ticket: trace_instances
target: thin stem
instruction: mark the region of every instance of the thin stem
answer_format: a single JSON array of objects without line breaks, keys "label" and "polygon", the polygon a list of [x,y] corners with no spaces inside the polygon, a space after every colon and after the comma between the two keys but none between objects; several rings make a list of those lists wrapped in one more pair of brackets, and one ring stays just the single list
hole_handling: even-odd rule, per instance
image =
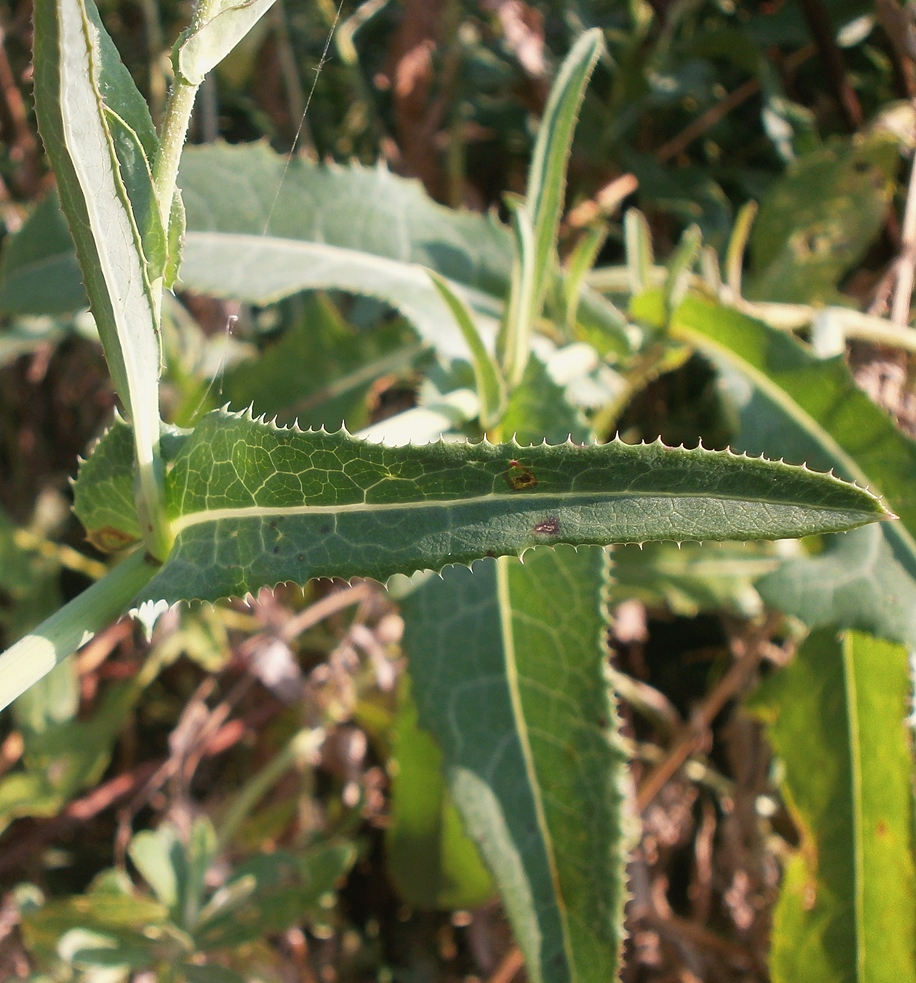
[{"label": "thin stem", "polygon": [[42,623],[0,656],[0,709],[4,708],[66,658],[91,639],[94,635],[121,615],[139,591],[155,575],[158,565],[149,561],[142,550],[138,550],[117,567]]},{"label": "thin stem", "polygon": [[[174,79],[166,107],[160,140],[160,147],[154,163],[153,173],[156,192],[163,223],[167,229],[176,187],[181,154],[185,142],[198,87],[184,79],[176,69]],[[211,18],[219,8],[219,0],[197,0],[188,30],[192,31]],[[157,287],[161,295],[161,282]]]}]

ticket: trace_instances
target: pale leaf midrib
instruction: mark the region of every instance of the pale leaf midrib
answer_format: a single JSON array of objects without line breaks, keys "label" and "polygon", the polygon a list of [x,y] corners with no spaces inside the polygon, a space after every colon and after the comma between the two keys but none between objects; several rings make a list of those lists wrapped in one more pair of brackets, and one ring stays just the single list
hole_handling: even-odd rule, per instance
[{"label": "pale leaf midrib", "polygon": [[854,944],[858,980],[865,980],[866,957],[865,942],[862,934],[865,920],[864,885],[864,846],[863,842],[864,824],[862,813],[862,797],[863,791],[858,698],[855,671],[855,644],[853,635],[847,631],[841,643],[848,718],[850,765],[853,854],[853,880]]},{"label": "pale leaf midrib", "polygon": [[[828,510],[834,512],[853,512],[852,508],[833,508],[792,501],[781,501],[768,497],[717,496],[707,491],[688,492],[638,491],[596,491],[547,492],[537,495],[521,497],[516,493],[494,493],[464,497],[394,502],[372,503],[358,502],[334,505],[262,506],[257,505],[204,510],[183,514],[172,520],[171,527],[176,534],[190,527],[210,522],[254,518],[268,518],[303,515],[330,515],[346,513],[368,513],[450,508],[487,503],[497,504],[510,501],[520,508],[542,508],[547,510],[560,503],[579,503],[586,505],[604,502],[615,499],[703,499],[732,504],[755,504],[765,506]],[[868,520],[863,510],[863,523]]]}]

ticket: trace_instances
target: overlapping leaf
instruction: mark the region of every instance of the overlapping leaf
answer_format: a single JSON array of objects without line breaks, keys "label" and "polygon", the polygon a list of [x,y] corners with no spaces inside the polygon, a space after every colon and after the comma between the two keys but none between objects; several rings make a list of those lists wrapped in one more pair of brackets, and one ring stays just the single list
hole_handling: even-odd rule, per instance
[{"label": "overlapping leaf", "polygon": [[602,983],[615,978],[621,944],[628,825],[625,806],[627,774],[623,754],[615,739],[615,712],[603,673],[601,640],[607,627],[601,606],[602,550],[538,550],[522,563],[509,558],[446,571],[444,579],[431,578],[404,602],[405,640],[422,725],[434,735],[443,752],[445,777],[471,836],[476,840],[499,885],[532,981],[539,983]]},{"label": "overlapping leaf", "polygon": [[[855,573],[847,566],[856,547],[848,543],[837,557],[843,568],[829,564],[829,553],[814,561],[796,560],[769,578],[766,588],[772,599],[785,598],[791,611],[820,625],[828,619],[843,627],[869,628],[884,636],[916,644],[909,605],[912,588],[898,580],[899,589],[887,589],[895,578],[916,577],[916,501],[911,493],[916,476],[916,446],[858,389],[842,359],[820,360],[789,336],[733,310],[696,298],[688,298],[672,316],[672,332],[711,356],[727,374],[742,426],[734,445],[751,453],[779,454],[788,461],[833,471],[883,494],[890,508],[900,516],[900,521],[880,525],[881,544],[867,535],[858,540],[868,557],[878,550],[879,563],[866,560]],[[862,577],[880,604],[865,615],[860,604],[842,600],[853,576]],[[800,575],[805,577],[804,590],[793,594]],[[853,588],[862,599],[865,583]],[[809,578],[817,569],[817,583]]]}]

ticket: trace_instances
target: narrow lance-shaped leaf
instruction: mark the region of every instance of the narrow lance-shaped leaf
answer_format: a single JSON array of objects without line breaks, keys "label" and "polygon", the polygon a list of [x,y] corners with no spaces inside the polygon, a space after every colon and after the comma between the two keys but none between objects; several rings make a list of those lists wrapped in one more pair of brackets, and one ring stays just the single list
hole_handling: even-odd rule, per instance
[{"label": "narrow lance-shaped leaf", "polygon": [[448,306],[466,341],[470,352],[480,404],[480,423],[486,430],[499,421],[505,412],[507,404],[506,387],[498,366],[493,361],[482,340],[470,310],[451,288],[446,280],[434,271],[429,272],[436,288]]},{"label": "narrow lance-shaped leaf", "polygon": [[[782,538],[853,527],[888,515],[879,501],[865,491],[830,477],[777,463],[734,456],[728,452],[666,448],[661,445],[535,446],[439,443],[420,447],[386,447],[338,434],[285,429],[220,410],[203,418],[193,433],[176,441],[166,480],[167,509],[177,539],[164,567],[139,600],[213,599],[247,593],[267,584],[326,576],[386,578],[394,573],[467,562],[484,555],[519,554],[536,545],[599,544],[665,539]],[[117,523],[115,488],[126,481],[103,440],[107,461],[104,524]],[[77,510],[91,534],[96,527],[92,487],[77,489]],[[137,519],[126,513],[122,527],[128,531]]]},{"label": "narrow lance-shaped leaf", "polygon": [[557,233],[564,204],[567,165],[580,106],[584,97],[586,87],[604,46],[601,31],[597,28],[585,32],[578,39],[564,61],[554,82],[540,126],[529,172],[525,203],[531,214],[534,232],[534,281],[536,293],[532,307],[538,309],[543,298],[549,268],[555,260]]},{"label": "narrow lance-shaped leaf", "polygon": [[103,92],[122,89],[130,80],[111,72],[104,76],[102,27],[91,0],[38,0],[35,6],[35,76],[36,106],[44,143],[57,176],[61,200],[71,228],[90,301],[116,387],[132,421],[140,483],[148,514],[148,546],[156,556],[165,553],[165,532],[160,528],[158,458],[159,422],[158,386],[160,354],[156,315],[141,238],[120,169]]},{"label": "narrow lance-shaped leaf", "polygon": [[801,836],[800,848],[788,862],[774,919],[774,935],[770,966],[775,983],[794,983],[799,980],[832,980],[854,983],[912,983],[916,978],[916,879],[912,850],[911,740],[906,721],[910,706],[907,649],[854,631],[839,636],[829,629],[812,633],[791,664],[764,684],[750,707],[768,723],[768,732],[785,767],[784,794]]},{"label": "narrow lance-shaped leaf", "polygon": [[616,977],[621,944],[628,829],[625,756],[616,740],[616,715],[603,672],[602,639],[607,629],[601,594],[604,555],[601,549],[570,550],[537,550],[522,564],[511,558],[445,571],[443,579],[431,578],[403,603],[407,652],[421,724],[435,736],[444,754],[444,775],[470,834],[477,841],[497,883],[533,983],[607,983]]}]

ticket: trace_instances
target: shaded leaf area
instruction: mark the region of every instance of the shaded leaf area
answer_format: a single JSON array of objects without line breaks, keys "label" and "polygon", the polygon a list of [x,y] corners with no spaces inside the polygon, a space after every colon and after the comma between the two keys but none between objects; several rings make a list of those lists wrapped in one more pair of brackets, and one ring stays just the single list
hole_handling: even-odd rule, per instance
[{"label": "shaded leaf area", "polygon": [[406,640],[420,724],[432,732],[444,754],[444,774],[468,830],[503,888],[503,898],[533,981],[606,980],[616,972],[622,938],[623,872],[626,838],[624,755],[615,742],[615,710],[603,674],[600,639],[606,624],[600,597],[602,550],[534,552],[524,565],[513,559],[481,562],[473,571],[457,568],[424,583],[405,602]]},{"label": "shaded leaf area", "polygon": [[907,653],[904,647],[850,631],[841,636],[826,628],[811,635],[789,667],[764,684],[750,705],[767,723],[769,734],[785,768],[784,792],[802,841],[787,866],[774,920],[773,979],[779,983],[805,978],[858,981],[911,980],[916,974],[914,943],[916,880],[912,856],[911,735],[905,721],[910,705]]},{"label": "shaded leaf area", "polygon": [[370,423],[370,392],[387,377],[403,373],[423,361],[428,352],[402,320],[384,324],[373,330],[356,331],[349,326],[327,299],[315,297],[307,300],[302,314],[286,332],[257,359],[243,362],[228,370],[222,383],[222,394],[238,410],[251,405],[257,413],[276,418],[281,423],[297,422],[304,427],[327,426],[330,430],[343,425],[352,433]]},{"label": "shaded leaf area", "polygon": [[390,875],[401,897],[409,904],[422,908],[460,909],[478,907],[493,897],[495,889],[491,878],[481,860],[477,847],[466,831],[444,779],[442,753],[430,733],[419,726],[417,705],[412,695],[409,674],[405,673],[401,683],[397,716],[393,730],[391,804],[391,823],[386,832],[386,852]]},{"label": "shaded leaf area", "polygon": [[809,303],[834,300],[840,278],[860,260],[884,223],[898,161],[898,142],[886,132],[879,132],[846,143],[839,141],[800,157],[787,172],[768,189],[753,228],[750,243],[752,271],[747,290],[749,297],[774,301]]}]

